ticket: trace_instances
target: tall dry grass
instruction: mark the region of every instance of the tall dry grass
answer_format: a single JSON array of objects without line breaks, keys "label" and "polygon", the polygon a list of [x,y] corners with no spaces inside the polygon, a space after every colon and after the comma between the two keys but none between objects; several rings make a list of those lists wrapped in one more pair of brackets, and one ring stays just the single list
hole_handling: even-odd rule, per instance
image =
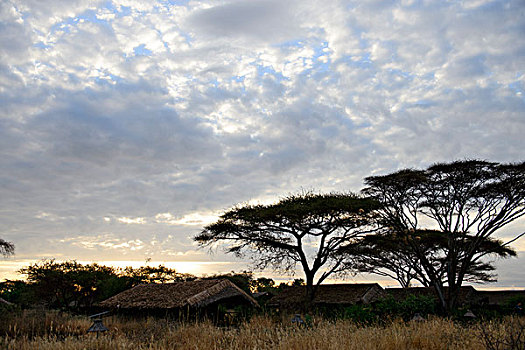
[{"label": "tall dry grass", "polygon": [[[509,318],[484,324],[462,324],[439,318],[432,318],[424,322],[414,323],[397,320],[382,326],[360,326],[347,320],[329,321],[315,317],[309,327],[301,327],[291,324],[288,319],[278,320],[263,316],[255,317],[235,328],[219,328],[208,322],[181,323],[163,319],[147,318],[142,320],[113,317],[105,318],[104,322],[110,331],[97,337],[93,334],[85,334],[91,323],[86,317],[78,317],[52,312],[42,314],[31,312],[24,312],[10,318],[3,317],[0,327],[0,348],[15,349],[164,349],[277,349],[288,350],[321,349],[383,349],[387,350],[416,349],[486,349],[486,335],[490,335],[494,339],[503,339],[511,333],[517,318]],[[522,318],[519,322],[525,323]]]}]

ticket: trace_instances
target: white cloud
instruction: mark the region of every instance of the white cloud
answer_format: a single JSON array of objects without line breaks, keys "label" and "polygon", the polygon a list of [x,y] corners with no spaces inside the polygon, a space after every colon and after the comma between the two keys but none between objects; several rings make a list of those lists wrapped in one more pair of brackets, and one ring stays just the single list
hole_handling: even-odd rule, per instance
[{"label": "white cloud", "polygon": [[[520,161],[523,155],[525,73],[522,4],[519,0],[443,2],[399,1],[248,1],[191,1],[181,5],[173,2],[111,1],[8,1],[0,3],[0,182],[2,235],[16,244],[19,254],[38,256],[39,242],[59,242],[55,254],[103,255],[110,251],[140,259],[154,250],[150,238],[157,234],[155,248],[162,246],[163,256],[175,256],[194,250],[190,237],[230,206],[252,200],[272,200],[305,187],[324,191],[360,190],[364,176],[460,158],[481,158],[499,161]],[[82,246],[66,238],[81,237]]]},{"label": "white cloud", "polygon": [[186,26],[192,28],[197,40],[202,36],[215,39],[241,40],[247,42],[259,41],[264,42],[276,42],[294,39],[301,34],[298,18],[298,14],[293,12],[295,1],[255,0],[250,2],[240,1],[231,2],[195,11],[195,13],[189,16]]},{"label": "white cloud", "polygon": [[211,213],[191,213],[178,218],[168,212],[169,213],[160,213],[155,216],[156,222],[166,224],[172,225],[193,226],[202,226],[210,224],[218,220],[218,216]]},{"label": "white cloud", "polygon": [[119,217],[121,218],[117,218],[117,221],[122,223],[129,224],[144,224],[146,223],[146,219],[141,217],[134,218],[124,217]]}]

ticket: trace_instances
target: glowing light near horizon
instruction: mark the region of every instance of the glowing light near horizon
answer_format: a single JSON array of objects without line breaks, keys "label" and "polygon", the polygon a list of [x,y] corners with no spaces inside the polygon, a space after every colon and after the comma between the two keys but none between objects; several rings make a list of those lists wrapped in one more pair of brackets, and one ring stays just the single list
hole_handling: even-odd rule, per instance
[{"label": "glowing light near horizon", "polygon": [[117,219],[119,222],[127,224],[144,224],[146,223],[146,219],[141,217],[133,218],[125,217],[121,217]]},{"label": "glowing light near horizon", "polygon": [[[178,273],[187,273],[199,277],[234,272],[241,272],[247,269],[246,264],[241,262],[211,261],[140,261],[136,260],[106,261],[98,261],[76,260],[82,264],[89,264],[96,263],[100,265],[122,268],[129,267],[138,268],[144,266],[156,266],[163,265],[166,267],[175,269]],[[5,279],[16,280],[24,279],[24,276],[18,273],[20,269],[41,261],[37,259],[9,259],[0,262],[0,281]],[[335,278],[326,280],[324,284],[359,283],[378,283],[384,288],[399,287],[395,281],[385,278],[357,276],[352,278],[342,279]],[[296,275],[283,275],[270,271],[254,272],[254,278],[263,277],[272,278],[277,285],[283,282],[287,283],[292,281],[296,278],[304,278],[299,270]],[[499,286],[475,285],[475,288],[479,290],[523,290],[523,287],[512,285]],[[55,262],[62,262],[70,259],[56,259]]]}]

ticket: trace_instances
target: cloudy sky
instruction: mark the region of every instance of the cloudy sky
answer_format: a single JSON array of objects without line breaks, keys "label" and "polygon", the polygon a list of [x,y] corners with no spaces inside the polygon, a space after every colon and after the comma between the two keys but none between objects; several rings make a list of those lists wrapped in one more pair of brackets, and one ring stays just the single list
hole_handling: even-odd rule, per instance
[{"label": "cloudy sky", "polygon": [[[502,163],[524,160],[525,106],[525,3],[521,0],[382,1],[316,0],[166,1],[3,0],[0,5],[0,235],[16,245],[16,257],[0,260],[0,279],[28,262],[51,257],[84,261],[144,263],[147,258],[193,273],[247,269],[247,264],[218,252],[211,255],[195,246],[190,239],[226,208],[241,202],[268,202],[305,188],[320,191],[360,191],[363,177],[409,167],[426,167],[434,162],[477,157]],[[525,286],[525,238],[513,246],[522,253],[518,259],[500,263],[500,280],[496,286]],[[525,230],[523,218],[499,234],[504,238]]]}]

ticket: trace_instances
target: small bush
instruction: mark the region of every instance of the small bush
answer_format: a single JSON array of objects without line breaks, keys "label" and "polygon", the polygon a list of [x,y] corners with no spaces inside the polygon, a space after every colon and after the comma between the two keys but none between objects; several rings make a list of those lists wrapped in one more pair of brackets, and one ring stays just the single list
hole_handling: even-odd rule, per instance
[{"label": "small bush", "polygon": [[374,306],[375,313],[382,317],[401,318],[405,320],[409,320],[417,313],[423,316],[425,316],[436,313],[436,306],[433,297],[409,295],[405,300],[398,301],[390,296],[377,302]]}]

